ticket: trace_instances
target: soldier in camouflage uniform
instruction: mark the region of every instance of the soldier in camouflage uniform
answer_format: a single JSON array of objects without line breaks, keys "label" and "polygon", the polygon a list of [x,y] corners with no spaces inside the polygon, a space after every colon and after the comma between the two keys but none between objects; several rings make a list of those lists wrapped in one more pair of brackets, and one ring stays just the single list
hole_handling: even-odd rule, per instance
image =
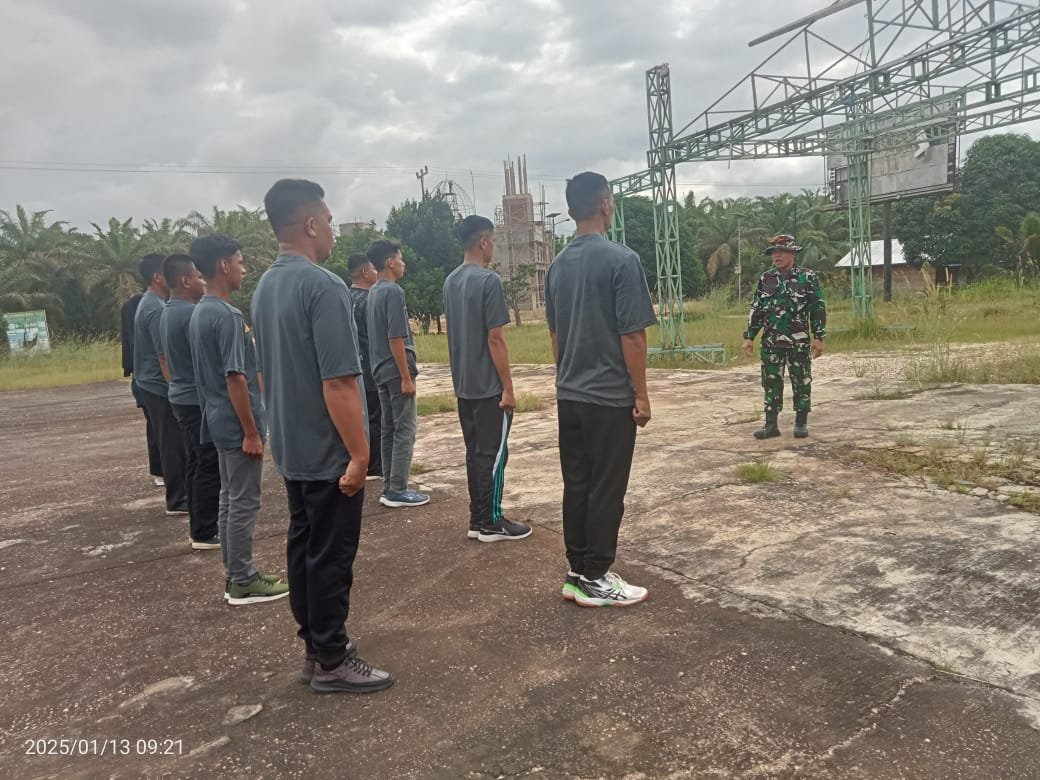
[{"label": "soldier in camouflage uniform", "polygon": [[826,323],[826,307],[818,275],[812,270],[796,266],[796,255],[801,249],[791,235],[777,235],[765,251],[774,265],[761,276],[753,300],[747,329],[744,334],[743,350],[749,358],[753,353],[753,343],[757,334],[762,330],[761,355],[762,365],[761,374],[765,397],[765,426],[754,434],[757,439],[764,439],[781,435],[777,422],[783,403],[783,386],[785,365],[790,373],[796,417],[794,434],[798,439],[808,436],[807,419],[811,406],[811,359],[822,355]]}]

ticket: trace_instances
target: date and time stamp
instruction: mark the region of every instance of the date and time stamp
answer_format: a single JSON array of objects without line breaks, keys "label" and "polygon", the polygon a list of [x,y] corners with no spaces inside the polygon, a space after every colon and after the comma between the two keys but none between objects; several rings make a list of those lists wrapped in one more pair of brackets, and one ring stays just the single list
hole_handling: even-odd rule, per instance
[{"label": "date and time stamp", "polygon": [[24,740],[23,745],[24,756],[97,756],[180,756],[184,754],[183,740],[167,738],[160,739],[96,738],[38,738]]}]

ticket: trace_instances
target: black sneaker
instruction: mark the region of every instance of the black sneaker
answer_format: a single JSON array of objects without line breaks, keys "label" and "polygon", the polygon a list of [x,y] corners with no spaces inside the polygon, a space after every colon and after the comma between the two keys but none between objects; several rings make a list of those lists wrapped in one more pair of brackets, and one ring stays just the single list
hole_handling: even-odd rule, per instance
[{"label": "black sneaker", "polygon": [[211,538],[199,540],[191,539],[191,548],[194,550],[203,550],[220,549],[221,545],[219,536],[215,536]]},{"label": "black sneaker", "polygon": [[480,525],[478,524],[470,523],[467,534],[467,539],[477,539],[480,531]]},{"label": "black sneaker", "polygon": [[[317,655],[305,654],[305,659],[298,675],[298,681],[303,684],[309,685],[315,674],[315,670],[318,666]],[[357,654],[357,644],[352,640],[348,640],[346,651],[349,658]]]},{"label": "black sneaker", "polygon": [[386,689],[394,684],[395,678],[391,673],[375,669],[355,654],[346,658],[340,665],[331,670],[324,670],[320,664],[316,664],[310,684],[311,689],[318,693],[336,693],[341,692],[360,693],[372,693]]},{"label": "black sneaker", "polygon": [[524,539],[531,535],[532,529],[529,525],[513,522],[503,517],[500,522],[493,526],[483,526],[479,529],[477,537],[479,541],[484,542],[511,541]]}]

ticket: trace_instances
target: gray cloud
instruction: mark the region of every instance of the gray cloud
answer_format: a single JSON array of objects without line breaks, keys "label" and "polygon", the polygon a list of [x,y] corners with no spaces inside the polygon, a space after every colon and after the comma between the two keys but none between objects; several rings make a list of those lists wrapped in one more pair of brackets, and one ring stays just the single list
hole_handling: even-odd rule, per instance
[{"label": "gray cloud", "polygon": [[[667,0],[648,7],[591,0],[464,0],[451,4],[420,0],[307,0],[278,4],[248,0],[144,0],[131,4],[115,0],[0,0],[0,48],[14,66],[0,70],[0,160],[43,161],[57,168],[73,163],[170,166],[165,173],[0,170],[0,208],[52,208],[56,216],[81,226],[108,218],[178,216],[192,209],[257,204],[278,173],[242,170],[278,166],[320,180],[338,217],[382,220],[391,206],[419,193],[413,171],[428,163],[431,183],[450,177],[476,192],[479,211],[491,214],[501,195],[501,159],[527,152],[533,186],[544,181],[551,210],[563,211],[563,178],[589,168],[614,176],[644,168],[647,139],[644,70],[662,61],[671,63],[676,128],[694,118],[767,54],[766,47],[748,50],[747,40],[826,4],[825,0],[740,0]],[[823,181],[822,160],[684,165],[677,174],[680,185],[693,184],[697,197],[764,193]],[[836,38],[862,25],[858,11],[848,11],[828,23]],[[188,173],[183,166],[205,166],[219,173]]]}]

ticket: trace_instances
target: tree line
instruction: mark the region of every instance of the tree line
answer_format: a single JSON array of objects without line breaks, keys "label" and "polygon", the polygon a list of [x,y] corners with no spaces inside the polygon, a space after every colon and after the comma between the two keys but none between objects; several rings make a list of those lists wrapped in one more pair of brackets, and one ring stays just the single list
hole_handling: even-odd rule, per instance
[{"label": "tree line", "polygon": [[[147,219],[138,225],[133,218],[113,219],[80,232],[46,211],[27,212],[20,204],[12,211],[0,211],[0,313],[44,308],[55,336],[106,337],[118,333],[120,304],[141,288],[136,266],[143,254],[185,252],[195,237],[215,232],[230,234],[241,243],[250,275],[235,302],[246,313],[256,281],[277,255],[277,246],[261,209],[215,207],[208,213],[194,211],[181,218]],[[967,280],[988,274],[1010,275],[1022,282],[1036,275],[1040,248],[1040,144],[1025,136],[1008,134],[981,138],[968,150],[956,192],[901,201],[893,207],[893,236],[903,243],[908,262],[958,265]],[[698,199],[690,192],[678,207],[684,296],[695,299],[717,289],[734,290],[739,259],[744,294],[767,263],[761,249],[769,235],[793,233],[804,248],[799,261],[829,276],[836,261],[848,250],[848,223],[845,211],[832,209],[823,193],[807,191],[752,198]],[[347,258],[381,236],[401,240],[409,271],[403,281],[411,312],[424,330],[440,325],[442,284],[447,273],[459,263],[463,252],[454,232],[455,216],[447,202],[435,198],[422,201],[408,200],[390,210],[385,229],[362,228],[340,238],[326,267],[347,279]],[[645,197],[625,198],[626,243],[640,254],[652,287],[656,280],[652,203]],[[874,219],[875,238],[880,238],[880,219]]]}]

